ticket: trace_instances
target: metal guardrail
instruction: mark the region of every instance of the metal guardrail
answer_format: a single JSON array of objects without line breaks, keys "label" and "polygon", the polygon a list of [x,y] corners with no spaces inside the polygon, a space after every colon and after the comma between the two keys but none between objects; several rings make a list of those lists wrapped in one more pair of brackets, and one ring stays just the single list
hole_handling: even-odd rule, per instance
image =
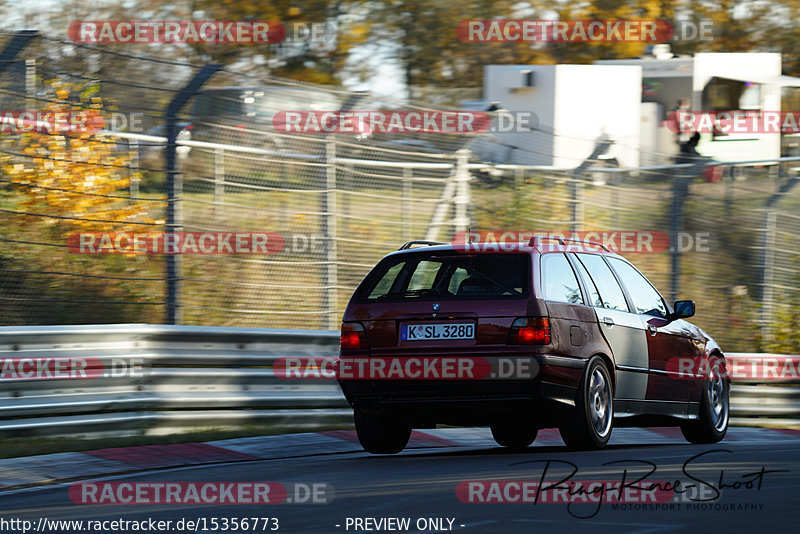
[{"label": "metal guardrail", "polygon": [[[336,356],[338,352],[338,331],[292,330],[131,324],[119,325],[0,327],[0,436],[61,435],[114,435],[201,429],[225,429],[255,425],[272,424],[294,430],[310,430],[326,426],[350,424],[353,415],[335,382],[329,379],[310,380],[281,378],[273,373],[272,365],[281,356]],[[732,424],[786,426],[800,424],[800,388],[797,380],[773,385],[744,383],[732,386]],[[29,371],[35,367],[51,369],[53,377],[33,378],[18,375],[19,370]],[[95,363],[83,376],[65,363],[79,359]],[[729,359],[760,357],[752,354],[729,354]]]},{"label": "metal guardrail", "polygon": [[800,379],[797,375],[798,367],[797,363],[800,356],[770,354],[728,353],[725,358],[729,361],[729,367],[739,362],[744,365],[766,359],[779,360],[792,359],[791,372],[785,373],[787,369],[782,366],[774,372],[776,376],[784,375],[785,377],[766,380],[735,379],[735,371],[731,387],[731,424],[742,426],[800,427]]},{"label": "metal guardrail", "polygon": [[[338,352],[338,332],[156,325],[121,325],[0,327],[0,361],[30,359],[35,363],[7,369],[0,381],[0,436],[168,432],[183,429],[225,429],[268,423],[299,430],[351,423],[352,414],[336,383],[330,380],[288,380],[273,375],[272,365],[280,356],[335,356]],[[31,365],[50,367],[53,378],[10,378],[15,371],[32,369]],[[58,376],[71,374],[72,368],[64,362],[78,357],[90,362],[88,370],[75,369],[76,378],[55,377],[57,360],[63,363]]]}]

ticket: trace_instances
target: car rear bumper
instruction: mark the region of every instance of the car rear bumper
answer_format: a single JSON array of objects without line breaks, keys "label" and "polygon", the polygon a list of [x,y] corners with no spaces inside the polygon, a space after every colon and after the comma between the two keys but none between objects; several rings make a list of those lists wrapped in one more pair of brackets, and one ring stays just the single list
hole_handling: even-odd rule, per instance
[{"label": "car rear bumper", "polygon": [[538,413],[554,405],[574,405],[576,393],[587,359],[547,355],[526,355],[538,362],[538,371],[535,377],[520,379],[442,380],[339,380],[343,393],[353,408],[368,411],[387,411],[399,414],[417,423],[483,424],[503,414],[514,415],[515,411],[522,409],[527,413]]}]

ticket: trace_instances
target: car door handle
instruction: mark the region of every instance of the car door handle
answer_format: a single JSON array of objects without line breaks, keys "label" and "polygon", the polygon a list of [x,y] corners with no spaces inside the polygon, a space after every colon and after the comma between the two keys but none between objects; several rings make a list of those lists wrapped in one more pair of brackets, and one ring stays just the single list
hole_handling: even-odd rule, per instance
[{"label": "car door handle", "polygon": [[612,318],[608,317],[604,317],[603,320],[604,323],[608,326],[614,326],[615,323],[614,322]]},{"label": "car door handle", "polygon": [[648,324],[647,327],[648,332],[652,335],[656,335],[657,331],[657,328],[653,325]]}]

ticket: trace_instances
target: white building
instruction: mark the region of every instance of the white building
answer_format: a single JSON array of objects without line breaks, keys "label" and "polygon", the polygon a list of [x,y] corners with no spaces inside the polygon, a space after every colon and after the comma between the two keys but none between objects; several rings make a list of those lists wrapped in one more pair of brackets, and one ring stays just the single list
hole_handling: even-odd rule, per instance
[{"label": "white building", "polygon": [[[692,111],[728,111],[737,110],[781,112],[781,92],[783,88],[800,87],[800,79],[781,75],[781,55],[777,53],[699,53],[692,57],[672,57],[667,48],[666,54],[634,59],[596,61],[597,66],[638,66],[642,68],[643,86],[642,94],[643,117],[652,117],[651,123],[657,124],[655,135],[649,128],[643,132],[646,143],[642,146],[646,151],[670,154],[677,151],[674,135],[665,124],[666,115],[674,110],[680,98],[690,99]],[[723,134],[703,133],[698,148],[700,153],[720,161],[775,159],[781,155],[781,134],[753,132]]]},{"label": "white building", "polygon": [[[591,155],[597,140],[605,134],[614,144],[605,157],[616,158],[620,166],[632,166],[671,163],[679,149],[675,133],[668,128],[666,121],[668,114],[676,109],[683,98],[692,112],[711,112],[739,110],[781,112],[782,91],[800,90],[800,79],[781,75],[781,57],[779,53],[700,53],[692,57],[674,57],[667,45],[655,45],[652,56],[633,59],[597,61],[594,65],[540,65],[486,66],[484,80],[484,101],[497,102],[510,111],[532,111],[539,117],[539,125],[534,132],[497,133],[495,145],[479,144],[484,159],[500,162],[546,165],[558,168],[575,168]],[[754,131],[746,133],[703,133],[697,151],[718,161],[765,160],[781,157],[782,139],[786,146],[787,135]]]},{"label": "white building", "polygon": [[561,169],[570,169],[579,165],[592,154],[599,139],[607,138],[614,142],[606,157],[615,157],[622,166],[639,166],[639,158],[642,70],[640,66],[554,65],[493,65],[485,67],[483,100],[498,103],[511,112],[535,112],[539,125],[532,131],[498,133],[494,135],[497,141],[486,159],[522,164],[543,165]]}]

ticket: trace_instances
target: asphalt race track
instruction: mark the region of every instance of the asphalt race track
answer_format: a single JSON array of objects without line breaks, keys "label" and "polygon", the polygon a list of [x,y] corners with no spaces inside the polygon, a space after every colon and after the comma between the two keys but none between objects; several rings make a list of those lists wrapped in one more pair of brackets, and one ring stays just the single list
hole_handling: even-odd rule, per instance
[{"label": "asphalt race track", "polygon": [[[567,452],[562,446],[547,444],[534,446],[521,453],[490,446],[446,446],[409,449],[396,456],[374,456],[361,452],[346,452],[145,471],[116,477],[117,482],[189,482],[262,481],[305,484],[324,483],[336,493],[330,502],[317,504],[286,502],[268,505],[127,504],[81,505],[70,501],[69,484],[34,487],[0,494],[0,517],[31,521],[31,532],[76,532],[75,528],[54,529],[51,520],[172,520],[205,518],[205,524],[195,524],[192,532],[224,532],[222,518],[278,518],[277,532],[306,533],[368,532],[426,532],[457,531],[481,533],[552,532],[676,532],[698,527],[710,532],[794,531],[800,519],[800,506],[793,500],[800,485],[800,435],[778,434],[775,440],[744,438],[745,429],[732,428],[722,444],[698,446],[665,437],[661,443],[638,444],[618,439],[600,452]],[[649,474],[646,481],[683,481],[684,492],[653,509],[653,503],[620,505],[612,503],[461,503],[455,490],[462,481],[514,480],[518,481],[561,480],[573,471],[571,480],[631,481],[654,469],[644,462],[654,464],[656,471]],[[249,531],[275,531],[272,520],[248,526]],[[388,518],[408,518],[407,530],[386,522]],[[23,532],[6,524],[2,532]],[[710,486],[722,487],[718,499]],[[109,532],[134,531],[108,528]],[[217,517],[216,530],[209,522]]]}]

